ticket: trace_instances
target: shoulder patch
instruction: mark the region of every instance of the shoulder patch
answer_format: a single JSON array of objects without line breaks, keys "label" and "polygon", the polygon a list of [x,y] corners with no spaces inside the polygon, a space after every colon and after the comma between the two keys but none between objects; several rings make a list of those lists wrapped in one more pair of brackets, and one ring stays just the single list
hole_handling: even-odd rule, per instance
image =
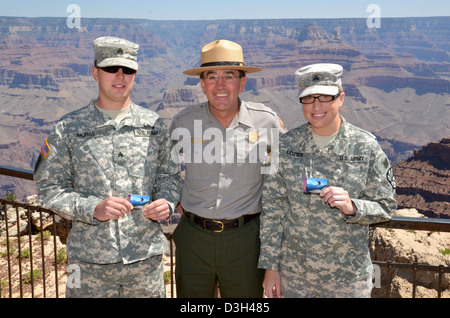
[{"label": "shoulder patch", "polygon": [[396,189],[396,182],[393,170],[394,169],[390,168],[389,169],[386,174],[386,178],[389,183],[394,190]]},{"label": "shoulder patch", "polygon": [[47,139],[45,139],[44,143],[41,148],[41,153],[44,159],[45,158],[46,158],[50,152],[51,151],[51,147],[48,144]]}]

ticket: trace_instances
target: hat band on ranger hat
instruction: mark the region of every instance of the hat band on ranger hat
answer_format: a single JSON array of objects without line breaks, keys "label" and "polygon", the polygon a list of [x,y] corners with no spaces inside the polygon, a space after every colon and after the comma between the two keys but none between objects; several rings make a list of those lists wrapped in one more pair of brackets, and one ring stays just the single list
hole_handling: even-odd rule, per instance
[{"label": "hat band on ranger hat", "polygon": [[210,62],[201,64],[201,67],[196,68],[187,70],[183,72],[186,75],[198,76],[202,73],[206,71],[223,70],[240,70],[246,73],[252,73],[256,72],[261,71],[261,68],[259,67],[246,66],[243,62]]},{"label": "hat band on ranger hat", "polygon": [[244,66],[246,65],[242,62],[231,62],[226,61],[222,62],[215,62],[205,63],[201,64],[201,67],[221,66]]}]

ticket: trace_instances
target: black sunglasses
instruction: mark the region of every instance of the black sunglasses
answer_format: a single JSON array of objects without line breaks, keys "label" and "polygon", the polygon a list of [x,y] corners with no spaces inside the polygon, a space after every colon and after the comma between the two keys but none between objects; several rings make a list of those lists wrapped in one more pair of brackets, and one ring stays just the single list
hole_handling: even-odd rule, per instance
[{"label": "black sunglasses", "polygon": [[120,70],[118,69],[122,69],[123,73],[129,75],[135,74],[137,71],[133,69],[127,67],[121,66],[111,66],[107,67],[100,67],[98,68],[108,73],[116,73]]}]

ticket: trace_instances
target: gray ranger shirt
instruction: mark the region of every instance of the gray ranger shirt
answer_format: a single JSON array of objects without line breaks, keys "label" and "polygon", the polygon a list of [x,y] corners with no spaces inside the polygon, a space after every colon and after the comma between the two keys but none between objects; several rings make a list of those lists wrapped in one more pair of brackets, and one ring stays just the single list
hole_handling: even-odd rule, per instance
[{"label": "gray ranger shirt", "polygon": [[183,110],[175,116],[170,127],[171,137],[175,145],[173,157],[177,157],[177,152],[182,152],[185,166],[185,179],[182,194],[181,204],[184,209],[202,217],[212,219],[234,219],[246,214],[253,214],[261,211],[262,178],[266,173],[264,165],[271,152],[273,146],[278,147],[278,136],[286,132],[279,118],[274,111],[260,103],[256,103],[241,101],[240,109],[237,115],[226,129],[220,123],[210,112],[208,103],[191,106]]}]

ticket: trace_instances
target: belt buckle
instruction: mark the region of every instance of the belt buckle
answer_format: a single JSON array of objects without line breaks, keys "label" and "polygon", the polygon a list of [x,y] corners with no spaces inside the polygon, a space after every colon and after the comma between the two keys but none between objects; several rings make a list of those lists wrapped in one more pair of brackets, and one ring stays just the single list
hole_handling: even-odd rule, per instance
[{"label": "belt buckle", "polygon": [[216,223],[221,225],[221,229],[219,230],[214,230],[214,232],[219,233],[223,231],[224,230],[224,226],[223,222],[215,220],[210,220],[214,223]]}]

